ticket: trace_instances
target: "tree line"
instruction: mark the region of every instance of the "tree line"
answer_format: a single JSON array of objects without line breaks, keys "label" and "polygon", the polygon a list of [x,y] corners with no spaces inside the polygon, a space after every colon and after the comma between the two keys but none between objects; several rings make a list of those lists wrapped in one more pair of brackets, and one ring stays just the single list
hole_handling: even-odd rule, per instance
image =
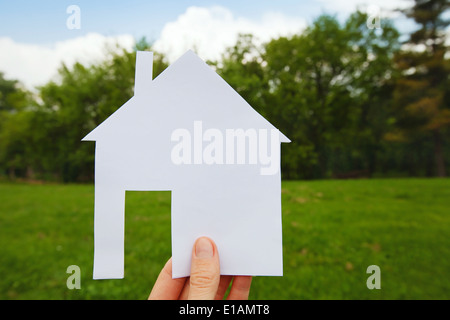
[{"label": "tree line", "polygon": [[[446,0],[417,0],[414,6],[402,12],[417,23],[417,31],[403,37],[388,19],[381,19],[381,29],[367,28],[367,14],[357,11],[341,23],[334,16],[321,15],[302,32],[293,36],[276,38],[259,46],[251,34],[240,35],[235,45],[226,49],[219,61],[207,61],[247,102],[291,139],[292,143],[282,145],[282,173],[284,179],[308,179],[405,176],[446,176],[450,157],[450,63],[445,34],[448,23],[442,16],[449,6]],[[128,51],[123,49],[106,51],[104,62],[93,65],[74,64],[72,68],[62,65],[56,78],[32,92],[25,90],[17,80],[7,80],[0,72],[0,177],[12,179],[20,178],[70,182],[83,182],[94,181],[94,143],[80,142],[83,137],[132,97],[133,93],[136,50],[153,50],[145,38],[136,43],[134,50]],[[163,54],[154,52],[154,78],[169,65]]]}]

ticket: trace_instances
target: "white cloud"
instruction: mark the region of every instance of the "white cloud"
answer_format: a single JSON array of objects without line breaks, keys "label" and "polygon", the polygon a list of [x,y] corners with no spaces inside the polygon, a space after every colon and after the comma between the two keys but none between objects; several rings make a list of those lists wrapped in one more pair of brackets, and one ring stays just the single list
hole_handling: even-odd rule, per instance
[{"label": "white cloud", "polygon": [[47,46],[19,43],[7,37],[0,37],[0,71],[4,72],[7,78],[20,80],[24,85],[30,89],[36,86],[44,84],[55,76],[59,67],[64,63],[69,66],[78,61],[85,64],[90,63],[104,59],[105,49],[109,46],[113,47],[116,44],[127,49],[131,49],[135,43],[134,38],[130,35],[123,35],[111,37],[104,36],[97,33],[89,33],[84,36],[58,42],[51,46]]},{"label": "white cloud", "polygon": [[[204,59],[218,60],[226,48],[235,44],[239,33],[252,33],[260,44],[281,35],[289,35],[301,32],[307,25],[305,18],[295,17],[276,12],[267,12],[258,19],[251,19],[234,15],[229,9],[219,6],[206,8],[191,6],[175,20],[165,24],[159,37],[154,44],[154,50],[165,53],[171,63],[189,49],[194,49]],[[19,43],[7,37],[0,37],[0,69],[8,78],[21,80],[28,88],[44,84],[55,76],[58,68],[63,62],[70,66],[76,61],[84,63],[90,63],[104,59],[105,46],[117,44],[127,49],[131,49],[135,42],[134,37],[127,34],[119,36],[106,36],[96,33],[89,33],[84,36],[58,42],[50,46]],[[364,0],[317,0],[327,12],[352,13],[358,7],[364,11],[375,2]],[[380,7],[383,16],[384,10],[391,10],[397,8],[410,6],[412,0],[377,0],[376,5]]]},{"label": "white cloud", "polygon": [[[195,49],[203,59],[219,59],[226,47],[234,45],[239,33],[252,33],[258,41],[263,42],[278,36],[297,33],[306,27],[305,19],[288,17],[280,13],[270,12],[263,15],[257,21],[235,16],[231,11],[223,7],[216,6],[210,8],[190,7],[174,21],[166,23],[159,38],[154,45],[155,50],[165,53],[171,63],[189,49]],[[104,59],[105,46],[117,44],[127,49],[131,49],[136,42],[132,35],[106,36],[96,33],[89,33],[83,36],[58,42],[50,46],[20,43],[8,37],[0,37],[0,71],[5,73],[7,78],[20,80],[29,89],[44,84],[55,77],[57,70],[63,63],[70,66],[76,61],[86,64]]]},{"label": "white cloud", "polygon": [[215,60],[220,59],[220,54],[224,52],[225,48],[235,44],[239,33],[251,33],[261,42],[265,42],[275,37],[297,33],[306,27],[305,19],[288,17],[280,13],[276,13],[270,12],[263,15],[257,22],[246,18],[234,16],[232,12],[224,7],[216,6],[210,8],[196,7],[189,7],[189,8],[174,21],[166,24],[162,30],[160,38],[155,42],[154,46],[155,50],[165,53],[171,63],[189,49],[194,49],[204,60],[208,59]]}]

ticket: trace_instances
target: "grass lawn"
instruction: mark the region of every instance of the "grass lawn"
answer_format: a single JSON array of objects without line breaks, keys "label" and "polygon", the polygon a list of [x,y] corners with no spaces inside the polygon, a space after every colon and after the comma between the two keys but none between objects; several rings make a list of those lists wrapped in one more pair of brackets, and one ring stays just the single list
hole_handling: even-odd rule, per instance
[{"label": "grass lawn", "polygon": [[[316,181],[306,182],[292,181],[282,182],[284,273],[284,277],[254,277],[250,299],[450,299],[450,179],[381,179],[377,180]],[[0,299],[146,299],[160,270],[171,254],[170,217],[170,192],[126,192],[125,280],[92,280],[93,252],[93,223],[94,185],[37,185],[0,183]],[[81,270],[81,290],[70,290],[66,287],[67,269],[71,265],[78,265]],[[381,290],[368,290],[366,268],[371,265],[379,265],[381,272]]]}]

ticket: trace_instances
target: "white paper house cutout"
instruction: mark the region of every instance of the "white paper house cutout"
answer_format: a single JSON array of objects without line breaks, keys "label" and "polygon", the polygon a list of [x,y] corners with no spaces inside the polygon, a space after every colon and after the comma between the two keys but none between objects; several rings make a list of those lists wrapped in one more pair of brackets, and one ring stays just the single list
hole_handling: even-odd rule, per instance
[{"label": "white paper house cutout", "polygon": [[[126,190],[147,191],[170,190],[172,195],[171,210],[173,278],[190,275],[190,260],[193,244],[199,236],[207,236],[213,239],[218,246],[221,274],[238,275],[282,275],[281,181],[280,169],[280,142],[291,142],[258,113],[213,70],[192,51],[188,51],[152,81],[153,54],[149,52],[137,52],[135,83],[135,95],[107,119],[85,137],[83,141],[96,141],[95,164],[94,279],[124,278],[124,211]],[[239,138],[226,142],[226,132],[231,129],[248,134],[244,148],[247,153],[243,163],[238,163]],[[261,174],[263,168],[268,168],[267,156],[272,150],[270,167],[277,169],[273,174]],[[267,137],[259,137],[257,148],[250,141],[253,132],[260,133],[267,132]],[[191,143],[190,155],[185,148],[182,153],[175,147],[181,143]],[[174,162],[173,155],[191,159],[191,164]],[[190,140],[180,137],[176,132],[188,132],[192,134]],[[218,149],[218,136],[223,133],[223,152]],[[217,163],[211,163],[211,159],[202,158],[203,154],[213,156]],[[278,144],[270,149],[273,140]],[[147,228],[152,233],[152,225]],[[269,148],[264,155],[264,148]]]}]

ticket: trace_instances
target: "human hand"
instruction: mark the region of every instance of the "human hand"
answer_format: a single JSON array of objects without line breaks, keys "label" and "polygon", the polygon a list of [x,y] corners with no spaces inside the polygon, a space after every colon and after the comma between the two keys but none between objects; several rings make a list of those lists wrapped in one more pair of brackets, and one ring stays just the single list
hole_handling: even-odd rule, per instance
[{"label": "human hand", "polygon": [[232,280],[231,288],[227,299],[232,300],[243,300],[248,299],[252,276],[220,276],[219,257],[218,251],[214,242],[210,239],[206,237],[200,237],[195,243],[192,251],[191,272],[191,277],[172,279],[172,259],[170,258],[160,273],[148,299],[153,300],[222,300]]}]

